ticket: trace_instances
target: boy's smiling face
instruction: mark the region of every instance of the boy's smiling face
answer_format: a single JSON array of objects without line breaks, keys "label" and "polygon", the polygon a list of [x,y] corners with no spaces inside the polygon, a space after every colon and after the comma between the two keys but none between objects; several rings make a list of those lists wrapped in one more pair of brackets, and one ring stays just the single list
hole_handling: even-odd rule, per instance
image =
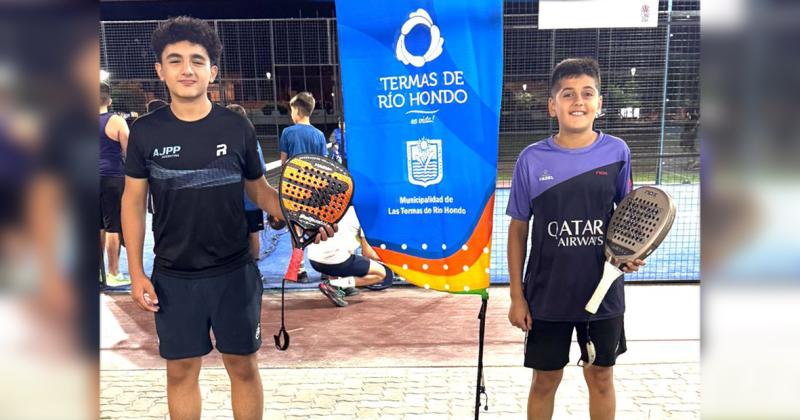
[{"label": "boy's smiling face", "polygon": [[558,119],[560,131],[566,131],[572,133],[582,133],[592,130],[593,122],[602,107],[602,98],[598,92],[595,79],[587,75],[573,76],[560,79],[558,90],[548,99],[548,107],[549,115]]},{"label": "boy's smiling face", "polygon": [[204,97],[207,93],[208,85],[216,78],[218,70],[217,65],[212,65],[206,49],[201,45],[192,43],[188,41],[182,41],[165,46],[159,61],[155,65],[158,75],[166,84],[170,92],[171,96],[186,100],[193,100]]}]

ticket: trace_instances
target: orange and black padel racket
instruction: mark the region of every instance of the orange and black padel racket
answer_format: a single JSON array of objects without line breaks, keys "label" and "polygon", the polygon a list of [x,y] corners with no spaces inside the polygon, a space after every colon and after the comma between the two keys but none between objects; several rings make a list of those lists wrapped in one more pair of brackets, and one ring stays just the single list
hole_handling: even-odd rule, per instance
[{"label": "orange and black padel racket", "polygon": [[278,190],[281,209],[293,242],[292,255],[282,285],[281,329],[274,337],[276,347],[280,350],[286,350],[289,345],[289,337],[284,325],[284,297],[286,281],[297,281],[298,270],[303,258],[303,249],[314,241],[319,233],[319,229],[337,223],[344,215],[352,199],[354,188],[353,181],[347,169],[331,159],[317,155],[301,154],[293,157],[283,165]]}]

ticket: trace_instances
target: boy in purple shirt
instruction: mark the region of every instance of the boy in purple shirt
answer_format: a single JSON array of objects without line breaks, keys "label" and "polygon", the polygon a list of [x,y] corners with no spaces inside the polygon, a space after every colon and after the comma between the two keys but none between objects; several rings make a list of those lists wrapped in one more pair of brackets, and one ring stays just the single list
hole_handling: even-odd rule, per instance
[{"label": "boy in purple shirt", "polygon": [[[528,419],[550,419],[553,413],[555,393],[563,375],[563,367],[568,363],[572,331],[576,329],[583,362],[588,360],[586,346],[589,333],[596,349],[596,361],[583,369],[590,396],[590,414],[593,419],[612,419],[615,413],[615,396],[612,370],[617,356],[626,351],[623,323],[624,305],[623,281],[619,280],[612,286],[591,323],[590,333],[587,325],[588,315],[583,309],[601,277],[604,260],[605,230],[615,207],[631,189],[630,150],[621,139],[593,130],[593,122],[601,108],[599,65],[594,59],[567,59],[558,64],[552,72],[548,107],[549,115],[558,119],[559,129],[557,134],[529,146],[521,152],[515,165],[507,213],[512,219],[509,227],[508,254],[511,300],[510,323],[526,332],[525,366],[534,369],[528,402]],[[531,217],[532,221],[531,250],[523,281],[523,267]],[[636,271],[644,263],[639,260],[623,268],[627,272]]]}]

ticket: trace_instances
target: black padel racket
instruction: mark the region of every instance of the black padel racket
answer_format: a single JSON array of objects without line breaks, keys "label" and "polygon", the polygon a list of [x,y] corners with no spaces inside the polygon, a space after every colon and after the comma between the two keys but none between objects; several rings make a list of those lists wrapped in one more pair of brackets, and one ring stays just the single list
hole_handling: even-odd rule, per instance
[{"label": "black padel racket", "polygon": [[298,270],[303,258],[303,249],[314,241],[321,227],[333,225],[342,218],[351,202],[354,189],[354,184],[347,169],[333,160],[318,155],[302,154],[293,157],[283,165],[278,189],[280,206],[292,238],[293,247],[292,254],[282,285],[281,326],[279,333],[274,338],[276,347],[280,350],[286,350],[289,345],[289,337],[284,324],[284,290],[286,281],[297,281]]},{"label": "black padel racket", "polygon": [[648,257],[661,243],[671,229],[676,213],[676,209],[673,199],[665,192],[655,187],[645,186],[636,189],[627,195],[617,207],[611,219],[607,230],[605,251],[606,259],[602,277],[594,293],[584,309],[591,314],[595,314],[610,287],[623,273],[620,269],[625,263]]}]

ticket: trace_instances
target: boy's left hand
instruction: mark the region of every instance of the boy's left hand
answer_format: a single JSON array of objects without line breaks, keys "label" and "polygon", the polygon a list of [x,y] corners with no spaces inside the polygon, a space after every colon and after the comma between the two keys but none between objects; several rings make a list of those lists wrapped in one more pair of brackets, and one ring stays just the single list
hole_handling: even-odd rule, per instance
[{"label": "boy's left hand", "polygon": [[630,273],[638,271],[640,267],[646,265],[645,261],[640,259],[637,259],[632,262],[629,262],[625,264],[622,268],[623,272],[628,273]]}]

